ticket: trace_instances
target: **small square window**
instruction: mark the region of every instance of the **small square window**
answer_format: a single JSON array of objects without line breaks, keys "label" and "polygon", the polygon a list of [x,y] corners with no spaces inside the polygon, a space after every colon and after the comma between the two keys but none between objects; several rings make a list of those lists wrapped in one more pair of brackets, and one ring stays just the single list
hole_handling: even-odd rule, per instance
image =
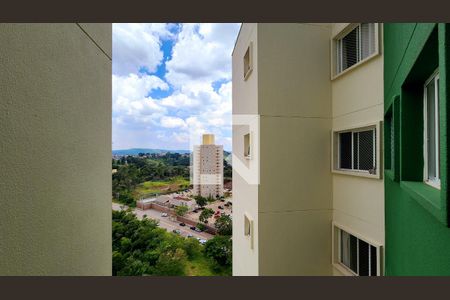
[{"label": "small square window", "polygon": [[251,140],[250,133],[244,135],[244,157],[248,159],[252,158],[251,157]]},{"label": "small square window", "polygon": [[244,236],[249,238],[250,240],[250,248],[253,249],[253,221],[245,212],[244,217]]},{"label": "small square window", "polygon": [[424,181],[429,184],[437,188],[440,188],[440,155],[439,150],[440,146],[439,131],[439,74],[435,72],[425,84],[424,89]]},{"label": "small square window", "polygon": [[246,51],[243,59],[244,67],[244,80],[248,80],[247,79],[252,71],[253,67],[253,61],[252,48],[252,44],[251,42]]}]

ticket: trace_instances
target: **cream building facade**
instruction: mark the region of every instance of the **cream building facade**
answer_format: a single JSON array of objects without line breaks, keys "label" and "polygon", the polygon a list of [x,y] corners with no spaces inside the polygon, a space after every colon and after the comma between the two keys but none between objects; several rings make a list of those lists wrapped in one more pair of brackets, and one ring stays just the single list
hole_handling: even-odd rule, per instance
[{"label": "cream building facade", "polygon": [[215,145],[215,139],[213,134],[204,134],[202,138],[202,145],[195,145],[193,153],[193,194],[202,196],[203,197],[218,197],[223,196],[223,145]]},{"label": "cream building facade", "polygon": [[[382,252],[384,241],[384,190],[381,178],[380,130],[383,113],[382,25],[374,24],[242,24],[232,56],[233,64],[233,275],[363,275],[368,272],[373,275],[374,265],[378,274],[382,274]],[[369,267],[361,263],[355,267],[353,261],[367,261]],[[352,162],[351,169],[345,164],[348,160]],[[346,142],[351,136],[351,144]],[[354,249],[360,252],[355,256]]]}]

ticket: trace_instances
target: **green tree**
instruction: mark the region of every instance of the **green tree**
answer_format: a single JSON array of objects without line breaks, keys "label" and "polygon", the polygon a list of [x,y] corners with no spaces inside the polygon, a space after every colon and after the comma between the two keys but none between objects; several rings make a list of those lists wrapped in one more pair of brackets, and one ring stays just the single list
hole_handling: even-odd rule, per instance
[{"label": "green tree", "polygon": [[215,236],[215,237],[207,241],[205,245],[204,251],[206,255],[211,258],[221,266],[231,266],[232,262],[232,241],[230,236]]},{"label": "green tree", "polygon": [[180,205],[175,208],[175,213],[179,216],[183,216],[188,212],[189,208],[185,205]]},{"label": "green tree", "polygon": [[223,214],[216,220],[214,225],[217,230],[217,234],[222,235],[228,236],[232,235],[232,220],[230,216],[228,215]]},{"label": "green tree", "polygon": [[204,223],[207,223],[208,219],[214,214],[214,211],[212,209],[208,208],[204,209],[201,213],[199,217],[199,220]]},{"label": "green tree", "polygon": [[200,206],[202,209],[207,203],[207,199],[205,197],[199,196],[195,196],[194,198],[198,206]]}]

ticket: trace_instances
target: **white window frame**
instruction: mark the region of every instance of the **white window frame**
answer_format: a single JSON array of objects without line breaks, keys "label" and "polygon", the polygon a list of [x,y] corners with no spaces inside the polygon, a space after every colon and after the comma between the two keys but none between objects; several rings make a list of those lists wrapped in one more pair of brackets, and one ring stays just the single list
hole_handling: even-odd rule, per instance
[{"label": "white window frame", "polygon": [[[245,82],[247,80],[252,72],[253,68],[253,42],[250,42],[249,45],[244,53],[243,59],[244,75],[243,77]],[[249,69],[247,70],[245,70],[245,56],[247,53],[248,51],[249,55],[249,62],[248,60]]]},{"label": "white window frame", "polygon": [[[362,23],[348,23],[342,30],[332,37],[331,42],[331,80],[333,80],[347,73],[377,56],[381,53],[380,48],[380,23],[374,23],[375,49],[374,53],[365,58],[361,60],[361,50],[362,52],[361,43],[361,27],[359,32],[359,41],[358,62],[344,70],[338,72],[337,67],[342,64],[342,55],[340,55],[339,49],[341,49],[339,45],[344,37],[348,35],[351,31],[358,27],[360,27]],[[340,64],[337,63],[340,62]]]},{"label": "white window frame", "polygon": [[254,231],[253,220],[248,213],[244,213],[244,237],[248,239],[250,244],[250,249],[253,249],[254,247]]},{"label": "white window frame", "polygon": [[[350,175],[377,179],[381,179],[381,170],[382,164],[380,163],[381,159],[381,128],[381,121],[379,121],[370,123],[335,129],[332,130],[331,137],[332,152],[331,163],[331,173]],[[375,173],[371,174],[368,170],[348,169],[344,168],[340,168],[340,133],[348,132],[352,132],[352,147],[351,151],[352,159],[352,169],[353,167],[353,133],[358,132],[370,130],[372,128],[375,132],[374,154],[375,168]]]},{"label": "white window frame", "polygon": [[[344,275],[349,276],[360,276],[352,270],[341,262],[341,237],[342,231],[344,231],[360,240],[361,240],[376,248],[377,264],[377,269],[376,276],[382,276],[384,271],[383,264],[382,256],[383,246],[382,244],[364,236],[357,232],[347,227],[332,221],[332,263],[333,267],[339,271]],[[359,272],[359,250],[358,248],[357,266]],[[369,263],[370,261],[370,254],[369,256]],[[359,246],[359,241],[357,245]]]},{"label": "white window frame", "polygon": [[[243,138],[244,140],[244,157],[249,160],[252,156],[252,137],[251,132],[247,132],[249,133],[244,134]],[[249,148],[249,152],[247,154],[247,147]]]},{"label": "white window frame", "polygon": [[[424,107],[424,140],[423,144],[424,162],[424,182],[429,185],[435,188],[440,189],[441,185],[440,178],[440,151],[439,147],[440,143],[439,116],[439,89],[437,83],[439,79],[439,73],[438,68],[427,80],[424,85]],[[437,177],[434,179],[430,179],[428,175],[428,125],[427,94],[427,85],[434,80],[435,96],[435,121],[434,128],[436,132],[435,149],[435,156],[436,158],[435,165]]]}]

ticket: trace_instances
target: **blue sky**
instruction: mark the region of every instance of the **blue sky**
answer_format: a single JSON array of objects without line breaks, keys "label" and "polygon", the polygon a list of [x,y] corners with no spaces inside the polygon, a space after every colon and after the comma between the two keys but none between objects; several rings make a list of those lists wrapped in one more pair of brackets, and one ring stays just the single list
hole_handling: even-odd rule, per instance
[{"label": "blue sky", "polygon": [[175,149],[188,149],[199,142],[202,133],[215,133],[217,144],[223,144],[226,150],[231,150],[231,53],[241,24],[158,24],[113,24],[113,136],[113,149],[142,148]]}]

